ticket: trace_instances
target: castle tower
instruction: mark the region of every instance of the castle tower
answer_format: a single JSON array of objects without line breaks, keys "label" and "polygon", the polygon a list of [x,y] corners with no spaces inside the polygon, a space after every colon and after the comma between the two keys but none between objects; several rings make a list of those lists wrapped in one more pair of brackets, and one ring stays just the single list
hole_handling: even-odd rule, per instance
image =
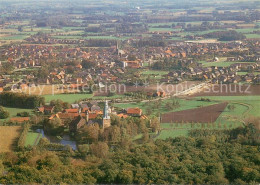
[{"label": "castle tower", "polygon": [[103,120],[102,124],[103,128],[107,128],[111,126],[111,120],[109,114],[109,110],[108,101],[106,101],[105,104],[103,114]]}]

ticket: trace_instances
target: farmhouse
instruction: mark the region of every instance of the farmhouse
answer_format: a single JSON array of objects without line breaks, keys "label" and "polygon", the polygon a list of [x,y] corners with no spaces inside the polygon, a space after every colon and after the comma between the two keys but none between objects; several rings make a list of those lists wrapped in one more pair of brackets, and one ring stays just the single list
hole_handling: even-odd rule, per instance
[{"label": "farmhouse", "polygon": [[30,117],[14,117],[9,119],[11,120],[9,121],[16,123],[21,123],[28,122],[30,119]]},{"label": "farmhouse", "polygon": [[135,117],[140,117],[142,114],[142,109],[138,108],[128,108],[127,111],[127,115]]}]

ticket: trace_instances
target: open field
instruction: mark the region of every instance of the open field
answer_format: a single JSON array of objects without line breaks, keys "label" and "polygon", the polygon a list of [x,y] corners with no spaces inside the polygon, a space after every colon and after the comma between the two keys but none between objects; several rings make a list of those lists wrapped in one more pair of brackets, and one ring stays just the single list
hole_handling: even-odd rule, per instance
[{"label": "open field", "polygon": [[212,62],[200,61],[202,62],[198,62],[200,63],[204,66],[202,67],[208,67],[212,66],[221,67],[227,67],[233,64],[238,63],[236,62],[228,62],[224,61]]},{"label": "open field", "polygon": [[65,102],[72,103],[81,99],[85,99],[92,98],[93,96],[93,94],[57,94],[55,95],[46,95],[42,96],[45,97],[45,101],[48,102],[52,101],[50,100],[55,100],[59,99]]},{"label": "open field", "polygon": [[19,126],[0,126],[0,152],[8,152],[12,151],[15,147],[16,142],[20,135],[21,131],[21,127]]},{"label": "open field", "polygon": [[166,75],[170,72],[168,71],[154,70],[145,70],[144,72],[143,70],[141,74],[146,75]]},{"label": "open field", "polygon": [[33,146],[37,145],[42,137],[42,134],[40,133],[36,133],[31,130],[30,129],[26,136],[25,146]]},{"label": "open field", "polygon": [[[260,114],[260,98],[259,94],[258,96],[247,95],[249,96],[203,96],[204,98],[208,98],[215,101],[227,101],[231,103],[238,103],[242,104],[249,107],[247,108],[249,109],[244,116],[258,116],[259,118]],[[238,107],[238,105],[234,105],[237,107]],[[236,109],[235,110],[236,112]]]},{"label": "open field", "polygon": [[[193,94],[192,97],[200,96],[249,96],[260,95],[260,86],[258,85],[253,85],[249,84],[245,85],[235,84],[215,84],[208,87],[203,90],[203,91]],[[224,97],[222,98],[226,99]]]},{"label": "open field", "polygon": [[172,137],[170,138],[185,136],[183,137],[187,137],[189,132],[189,130],[185,129],[173,129],[169,130],[162,130],[158,137],[155,138],[158,139],[166,139]]},{"label": "open field", "polygon": [[186,110],[182,111],[166,113],[167,114],[162,115],[162,123],[173,123],[190,122],[207,123],[211,123],[215,122],[222,112],[223,112],[227,105],[227,103],[220,103],[222,104],[218,104],[200,108]]},{"label": "open field", "polygon": [[[174,111],[181,111],[185,110],[194,109],[199,107],[203,107],[215,104],[217,103],[213,101],[209,102],[203,101],[199,101],[195,99],[188,100],[182,99],[178,99],[180,105],[181,106],[173,110],[170,110],[166,108],[166,103],[168,102],[172,102],[172,99],[165,99],[167,100],[162,100],[161,105],[157,108],[153,108],[153,110],[152,114],[157,115],[155,114],[162,113],[166,113]],[[122,108],[133,108],[137,107],[141,108],[144,112],[146,115],[147,109],[151,108],[152,104],[142,102],[140,103],[130,103],[114,104],[115,107]]]},{"label": "open field", "polygon": [[17,116],[17,113],[25,112],[29,112],[31,115],[33,110],[31,109],[26,109],[16,108],[4,107],[4,109],[6,109],[10,114],[10,115],[9,118],[8,118],[6,119],[0,119],[0,123],[5,121],[10,120],[8,119],[10,118],[15,117]]}]

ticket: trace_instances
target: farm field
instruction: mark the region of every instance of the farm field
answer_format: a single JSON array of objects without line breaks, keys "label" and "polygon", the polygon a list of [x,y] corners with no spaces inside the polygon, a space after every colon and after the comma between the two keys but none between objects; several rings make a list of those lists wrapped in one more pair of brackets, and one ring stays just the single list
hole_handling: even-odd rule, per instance
[{"label": "farm field", "polygon": [[221,103],[219,104],[212,105],[205,107],[199,108],[186,110],[174,112],[167,113],[163,115],[162,116],[162,123],[178,123],[185,122],[192,123],[190,122],[205,123],[211,123],[215,122],[222,112],[223,112],[227,105],[227,103]]},{"label": "farm field", "polygon": [[65,102],[72,103],[81,99],[85,99],[92,98],[93,96],[93,94],[58,94],[54,95],[46,95],[42,96],[45,97],[45,100],[48,104],[51,100],[55,100],[59,99]]},{"label": "farm field", "polygon": [[203,96],[204,98],[208,98],[212,100],[219,101],[228,101],[232,103],[240,103],[248,106],[249,110],[247,111],[247,115],[256,116],[260,116],[260,96],[254,96],[250,95],[252,96]]},{"label": "farm field", "polygon": [[3,152],[8,152],[12,151],[15,147],[16,142],[20,135],[21,131],[21,127],[19,126],[0,126],[0,153]]}]

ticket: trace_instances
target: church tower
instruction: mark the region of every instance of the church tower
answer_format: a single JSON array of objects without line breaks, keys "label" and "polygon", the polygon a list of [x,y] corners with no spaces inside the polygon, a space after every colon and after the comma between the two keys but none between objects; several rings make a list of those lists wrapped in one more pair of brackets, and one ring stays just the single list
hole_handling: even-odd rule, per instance
[{"label": "church tower", "polygon": [[111,120],[109,114],[109,110],[108,101],[106,101],[105,104],[103,114],[103,120],[102,124],[103,128],[107,128],[111,126]]}]

